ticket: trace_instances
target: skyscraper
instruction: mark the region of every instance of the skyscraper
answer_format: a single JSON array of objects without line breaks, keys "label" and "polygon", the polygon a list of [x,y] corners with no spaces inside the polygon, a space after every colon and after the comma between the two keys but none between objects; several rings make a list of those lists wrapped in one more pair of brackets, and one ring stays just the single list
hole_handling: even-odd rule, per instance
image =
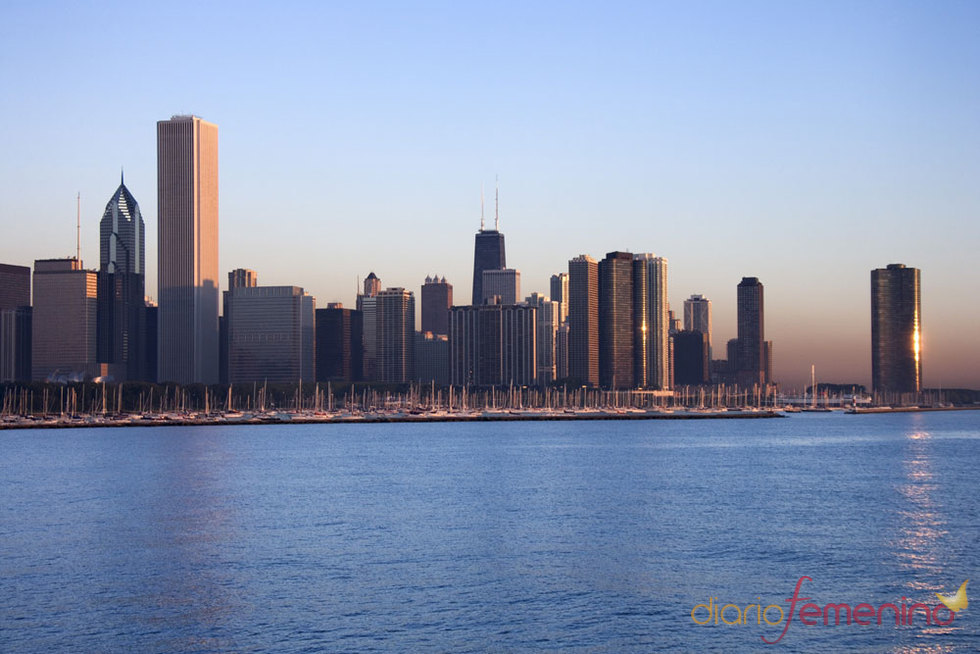
[{"label": "skyscraper", "polygon": [[31,381],[32,340],[32,312],[30,294],[30,267],[0,264],[0,382],[23,381]]},{"label": "skyscraper", "polygon": [[415,312],[415,300],[412,292],[400,287],[386,289],[378,292],[376,310],[377,365],[378,381],[393,383],[407,382],[414,380]]},{"label": "skyscraper", "polygon": [[456,306],[452,308],[450,320],[450,357],[451,377],[453,385],[532,385],[537,384],[536,307],[525,305],[484,304],[477,306]]},{"label": "skyscraper", "polygon": [[445,276],[440,279],[437,275],[431,278],[427,276],[421,290],[421,331],[445,335],[449,334],[449,309],[453,303],[453,286],[446,282]]},{"label": "skyscraper", "polygon": [[138,204],[126,186],[121,174],[120,185],[107,203],[100,225],[100,266],[98,274],[97,345],[97,358],[100,363],[109,364],[109,369],[116,380],[146,380],[145,267],[145,227]]},{"label": "skyscraper", "polygon": [[352,382],[361,380],[362,370],[362,354],[363,312],[355,310],[346,309],[339,305],[331,305],[324,309],[317,309],[315,322],[316,338],[315,354],[316,360],[316,380],[322,382]]},{"label": "skyscraper", "polygon": [[650,253],[634,254],[633,269],[634,332],[634,385],[655,390],[669,390],[672,386],[671,378],[667,264],[667,259]]},{"label": "skyscraper", "polygon": [[598,312],[598,266],[596,260],[584,254],[569,260],[569,310],[568,314],[569,332],[569,348],[568,357],[569,377],[577,383],[589,386],[599,386],[599,335]]},{"label": "skyscraper", "polygon": [[559,325],[558,317],[559,313],[558,303],[553,301],[547,296],[543,296],[537,293],[533,293],[525,299],[527,304],[536,308],[536,339],[537,361],[537,379],[539,383],[546,385],[556,380],[556,344],[556,338]]},{"label": "skyscraper", "polygon": [[766,383],[765,374],[764,300],[763,285],[756,277],[743,277],[737,288],[737,353],[736,382],[743,386],[762,385]]},{"label": "skyscraper", "polygon": [[33,343],[32,376],[37,380],[55,379],[80,380],[98,374],[97,360],[97,272],[82,269],[82,262],[75,258],[63,259],[36,260],[34,268],[34,298],[32,339]]},{"label": "skyscraper", "polygon": [[157,124],[158,170],[158,269],[159,303],[158,325],[159,347],[159,381],[216,383],[219,377],[218,272],[218,127],[195,116],[175,116]]},{"label": "skyscraper", "polygon": [[499,201],[495,203],[495,228],[487,231],[484,227],[484,220],[481,206],[481,220],[480,229],[475,238],[473,283],[471,300],[471,304],[480,304],[485,296],[483,292],[483,272],[489,270],[498,270],[506,268],[505,241],[504,236],[499,230]]},{"label": "skyscraper", "polygon": [[231,311],[229,300],[232,291],[237,288],[253,288],[257,286],[257,274],[254,270],[239,268],[228,273],[228,289],[222,293],[222,315],[219,320],[219,371],[220,383],[225,384],[229,383],[229,326]]},{"label": "skyscraper", "polygon": [[871,270],[872,388],[877,392],[916,393],[922,388],[921,344],[920,269],[908,268],[903,264],[890,264],[886,268]]},{"label": "skyscraper", "polygon": [[710,382],[710,375],[707,340],[706,334],[696,330],[683,330],[672,335],[675,366],[674,367],[674,381],[676,385],[681,386],[706,384]]},{"label": "skyscraper", "polygon": [[550,279],[550,287],[551,299],[558,303],[558,310],[559,314],[558,319],[559,325],[567,320],[568,310],[568,274],[567,272],[553,274]]},{"label": "skyscraper", "polygon": [[356,301],[356,309],[362,312],[362,379],[366,381],[376,381],[380,379],[377,367],[378,344],[377,333],[377,296],[381,289],[381,280],[372,270],[363,282],[363,294],[358,295]]},{"label": "skyscraper", "polygon": [[517,303],[520,296],[520,271],[505,268],[497,270],[487,270],[483,272],[482,296],[480,303],[484,303],[489,299],[495,296],[500,297],[500,304],[507,305],[512,305]]},{"label": "skyscraper", "polygon": [[712,327],[711,301],[700,294],[692,294],[689,299],[684,301],[684,331],[699,331],[707,336],[710,357],[711,349]]},{"label": "skyscraper", "polygon": [[633,254],[626,252],[610,252],[598,265],[599,359],[599,386],[610,389],[628,389],[633,387],[634,347],[633,294]]}]

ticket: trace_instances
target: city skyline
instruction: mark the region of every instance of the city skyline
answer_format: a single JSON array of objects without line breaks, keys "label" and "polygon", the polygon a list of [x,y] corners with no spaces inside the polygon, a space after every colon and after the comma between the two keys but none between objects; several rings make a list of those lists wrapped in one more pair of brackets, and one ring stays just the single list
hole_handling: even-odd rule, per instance
[{"label": "city skyline", "polygon": [[[946,3],[933,8],[899,5],[785,7],[765,3],[700,11],[661,6],[567,7],[555,17],[543,8],[503,7],[497,16],[478,17],[464,9],[393,10],[295,7],[283,16],[247,14],[211,41],[195,44],[194,55],[215,58],[220,80],[204,69],[181,80],[152,75],[171,50],[151,34],[145,50],[124,61],[100,50],[67,62],[66,54],[111,8],[67,8],[52,20],[42,8],[4,8],[2,72],[11,83],[0,110],[8,120],[0,133],[9,153],[3,164],[0,222],[18,237],[0,244],[0,262],[19,265],[75,253],[75,192],[82,194],[82,255],[88,269],[97,268],[98,232],[94,229],[121,164],[147,223],[147,290],[157,298],[154,121],[191,110],[222,128],[220,276],[239,267],[257,269],[269,285],[302,285],[323,306],[335,300],[354,307],[354,282],[373,270],[390,286],[416,291],[435,267],[459,290],[471,286],[473,235],[480,223],[479,185],[500,173],[500,231],[507,234],[508,265],[522,272],[522,294],[548,293],[548,280],[580,252],[599,258],[613,250],[652,251],[671,260],[670,303],[677,316],[686,297],[700,293],[712,301],[715,357],[736,331],[736,283],[749,275],[766,284],[766,339],[776,342],[775,380],[800,387],[816,364],[818,381],[871,383],[868,271],[899,261],[923,271],[922,326],[925,387],[980,386],[980,348],[969,326],[980,323],[980,308],[962,271],[970,269],[980,234],[976,223],[980,95],[975,75],[980,47],[967,36],[980,11],[972,4]],[[323,71],[331,94],[315,89],[307,110],[266,100],[347,50],[353,54]],[[279,35],[297,14],[330,36],[302,53]],[[57,45],[26,64],[14,56],[42,24]],[[235,43],[269,23],[269,61],[257,59]],[[136,12],[130,20],[155,20],[162,34],[177,15]],[[136,91],[124,97],[108,91],[123,74]],[[372,224],[370,257],[358,247],[364,224]],[[489,58],[474,53],[498,39],[508,46]],[[492,112],[482,106],[493,96],[503,101]],[[204,32],[191,26],[187,44]],[[266,124],[283,126],[273,138]]]}]

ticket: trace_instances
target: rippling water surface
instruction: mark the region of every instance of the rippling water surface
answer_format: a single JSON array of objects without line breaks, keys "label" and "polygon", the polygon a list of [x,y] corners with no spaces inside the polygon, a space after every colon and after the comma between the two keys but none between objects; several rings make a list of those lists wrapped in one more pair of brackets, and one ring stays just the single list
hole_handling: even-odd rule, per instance
[{"label": "rippling water surface", "polygon": [[933,591],[952,593],[969,577],[975,601],[948,626],[926,625],[920,611],[912,626],[897,626],[886,611],[883,625],[804,626],[795,615],[779,647],[789,651],[954,652],[980,650],[980,412],[878,415],[809,414],[774,420],[560,422],[92,429],[0,432],[0,651],[253,651],[757,651],[786,626],[759,624],[756,608],[747,610],[747,625],[695,625],[691,611],[697,604],[778,604],[785,610],[798,578],[808,575],[800,593],[818,603],[937,603]]}]

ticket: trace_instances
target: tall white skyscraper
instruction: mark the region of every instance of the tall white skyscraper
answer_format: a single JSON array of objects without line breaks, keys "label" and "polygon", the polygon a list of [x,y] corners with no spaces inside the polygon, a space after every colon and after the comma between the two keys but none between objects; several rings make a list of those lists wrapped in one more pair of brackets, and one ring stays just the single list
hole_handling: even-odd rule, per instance
[{"label": "tall white skyscraper", "polygon": [[158,166],[158,270],[159,302],[158,325],[158,380],[182,383],[217,383],[219,378],[218,269],[218,127],[195,116],[175,116],[157,124]]}]

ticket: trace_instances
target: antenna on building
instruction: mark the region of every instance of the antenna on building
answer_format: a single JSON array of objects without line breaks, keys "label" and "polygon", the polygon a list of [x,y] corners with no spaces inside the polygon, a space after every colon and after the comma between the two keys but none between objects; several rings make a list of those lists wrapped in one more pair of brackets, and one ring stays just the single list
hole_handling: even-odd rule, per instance
[{"label": "antenna on building", "polygon": [[484,221],[484,186],[481,181],[481,211],[480,232],[484,231],[485,222]]},{"label": "antenna on building", "polygon": [[499,176],[497,176],[495,180],[495,230],[499,232]]},{"label": "antenna on building", "polygon": [[120,185],[123,186],[124,184],[124,170],[122,166],[121,166]]},{"label": "antenna on building", "polygon": [[76,200],[77,200],[76,232],[76,259],[78,262],[79,269],[81,268],[80,249],[80,193],[78,191]]}]

